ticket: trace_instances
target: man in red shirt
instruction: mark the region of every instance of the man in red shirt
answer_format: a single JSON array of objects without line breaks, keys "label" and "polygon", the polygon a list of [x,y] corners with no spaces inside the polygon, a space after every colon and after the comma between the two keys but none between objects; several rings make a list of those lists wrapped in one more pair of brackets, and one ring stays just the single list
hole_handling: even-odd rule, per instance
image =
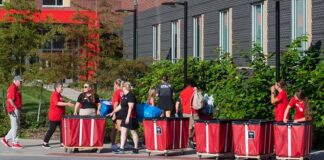
[{"label": "man in red shirt", "polygon": [[194,121],[199,119],[198,112],[198,111],[192,108],[192,101],[194,93],[194,91],[198,88],[194,87],[194,86],[191,80],[188,80],[187,83],[187,87],[183,89],[180,93],[179,98],[180,101],[176,102],[176,114],[178,114],[180,102],[182,104],[182,111],[183,117],[188,117],[189,119],[189,140],[190,144],[193,144],[194,130]]},{"label": "man in red shirt", "polygon": [[[48,143],[51,137],[55,131],[57,127],[58,125],[61,131],[61,121],[62,117],[65,113],[65,106],[72,107],[74,107],[74,104],[69,101],[67,103],[63,101],[63,96],[62,98],[61,94],[63,91],[63,84],[61,83],[56,83],[54,86],[54,90],[51,95],[50,100],[50,105],[48,113],[48,117],[50,124],[49,130],[47,132],[44,138],[44,141],[42,146],[47,149],[51,148]],[[60,136],[61,147],[62,145],[63,147],[62,140],[62,136]]]},{"label": "man in red shirt", "polygon": [[[1,141],[6,147],[10,147],[16,149],[20,149],[24,148],[18,143],[18,131],[20,123],[20,115],[22,104],[22,96],[20,90],[21,82],[23,81],[21,77],[19,76],[15,76],[13,82],[9,87],[7,93],[7,99],[6,103],[7,107],[7,111],[9,114],[10,119],[11,123],[11,128],[5,137],[2,138]],[[8,141],[12,139],[12,145],[10,146]]]},{"label": "man in red shirt", "polygon": [[[280,122],[282,122],[284,117],[284,113],[288,104],[288,99],[287,94],[285,89],[286,87],[287,86],[285,81],[281,80],[275,84],[275,85],[271,87],[271,103],[275,105],[275,121]],[[275,90],[279,91],[277,95],[275,95]]]}]

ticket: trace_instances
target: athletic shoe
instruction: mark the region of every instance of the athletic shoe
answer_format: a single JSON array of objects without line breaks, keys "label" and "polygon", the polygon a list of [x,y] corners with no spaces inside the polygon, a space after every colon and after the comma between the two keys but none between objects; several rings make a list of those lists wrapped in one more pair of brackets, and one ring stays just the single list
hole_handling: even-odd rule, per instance
[{"label": "athletic shoe", "polygon": [[116,144],[112,144],[111,147],[112,151],[116,152],[118,150],[118,146]]},{"label": "athletic shoe", "polygon": [[134,153],[132,154],[139,154],[139,149],[133,148],[132,152]]},{"label": "athletic shoe", "polygon": [[4,136],[1,140],[2,143],[7,147],[11,147],[8,142],[5,138]]},{"label": "athletic shoe", "polygon": [[118,148],[116,152],[114,153],[117,154],[125,154],[124,149]]},{"label": "athletic shoe", "polygon": [[43,142],[42,147],[46,149],[50,149],[51,147],[48,143],[44,143]]},{"label": "athletic shoe", "polygon": [[23,146],[18,143],[13,143],[12,148],[15,149],[23,149]]}]

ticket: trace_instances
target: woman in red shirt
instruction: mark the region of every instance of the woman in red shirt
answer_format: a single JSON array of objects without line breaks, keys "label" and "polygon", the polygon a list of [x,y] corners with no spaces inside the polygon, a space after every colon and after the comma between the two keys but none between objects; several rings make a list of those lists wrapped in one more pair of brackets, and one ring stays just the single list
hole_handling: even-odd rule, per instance
[{"label": "woman in red shirt", "polygon": [[[72,107],[75,105],[69,101],[68,103],[64,102],[62,97],[61,94],[63,90],[63,84],[61,83],[56,83],[54,86],[54,90],[51,95],[50,100],[50,105],[48,115],[48,117],[50,124],[49,130],[47,132],[44,138],[43,147],[48,149],[51,148],[49,144],[48,143],[51,137],[55,131],[58,125],[61,131],[61,119],[62,117],[65,113],[65,106]],[[62,144],[62,136],[60,136],[60,140]]]},{"label": "woman in red shirt", "polygon": [[288,116],[289,110],[293,107],[295,107],[295,111],[294,122],[301,122],[313,119],[311,118],[311,114],[310,109],[307,98],[304,91],[300,90],[298,90],[295,94],[294,96],[290,101],[285,111],[284,116],[284,120],[285,124],[289,119]]},{"label": "woman in red shirt", "polygon": [[[286,90],[287,85],[285,81],[281,80],[276,83],[276,84],[271,87],[271,102],[274,106],[275,104],[275,121],[280,122],[282,122],[284,117],[284,113],[286,109],[288,103],[288,99],[287,95]],[[275,91],[277,90],[277,96],[275,92]]]},{"label": "woman in red shirt", "polygon": [[[122,118],[119,112],[116,112],[112,117],[112,119],[114,123],[114,128],[112,128],[110,136],[112,145],[111,146],[112,150],[115,151],[119,148],[118,147],[115,143],[116,135],[117,130],[118,131],[120,131],[120,127]],[[120,79],[116,79],[114,83],[114,92],[112,97],[112,101],[113,109],[117,108],[120,105],[123,94],[123,92],[121,88],[122,86],[123,81]]]}]

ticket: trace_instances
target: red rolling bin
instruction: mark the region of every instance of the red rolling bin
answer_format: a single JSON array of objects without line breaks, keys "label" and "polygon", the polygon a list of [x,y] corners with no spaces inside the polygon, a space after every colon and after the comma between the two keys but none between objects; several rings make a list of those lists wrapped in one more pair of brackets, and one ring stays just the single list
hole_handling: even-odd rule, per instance
[{"label": "red rolling bin", "polygon": [[98,154],[103,149],[103,145],[105,126],[105,118],[104,118],[100,116],[63,116],[62,125],[62,139],[65,150],[67,152],[68,150],[73,151],[80,148],[85,149],[97,149]]},{"label": "red rolling bin", "polygon": [[312,132],[313,128],[311,122],[294,123],[288,122],[290,123],[281,123],[279,122],[274,124],[275,144],[275,148],[276,158],[279,159],[303,159],[308,157],[311,150],[312,144]]},{"label": "red rolling bin", "polygon": [[200,159],[203,155],[208,156],[215,156],[218,158],[229,158],[234,157],[232,153],[233,146],[231,120],[212,119],[214,120],[196,120],[195,123],[196,146],[197,155],[198,155]]},{"label": "red rolling bin", "polygon": [[146,147],[147,149],[146,150],[149,156],[152,152],[163,153],[166,157],[169,152],[181,151],[183,154],[186,147],[187,149],[188,143],[189,118],[157,118],[153,119],[144,119],[143,122],[144,131]]},{"label": "red rolling bin", "polygon": [[273,139],[274,136],[273,131],[273,123],[272,121],[260,120],[251,120],[247,121],[233,121],[232,124],[233,135],[234,153],[236,158],[254,158],[259,159],[272,157],[273,155],[273,148],[274,144]]}]

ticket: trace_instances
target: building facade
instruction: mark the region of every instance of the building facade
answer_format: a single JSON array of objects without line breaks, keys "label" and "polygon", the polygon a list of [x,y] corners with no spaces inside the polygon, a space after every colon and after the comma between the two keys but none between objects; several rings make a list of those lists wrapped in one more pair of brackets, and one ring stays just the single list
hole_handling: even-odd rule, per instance
[{"label": "building facade", "polygon": [[[253,58],[250,54],[250,50],[255,43],[261,46],[264,54],[268,56],[267,62],[273,66],[275,62],[275,56],[270,56],[275,50],[276,29],[275,26],[275,8],[276,0],[233,0],[229,1],[219,0],[188,0],[188,55],[204,60],[219,58],[219,54],[229,53],[237,65],[241,67],[248,67],[248,60]],[[138,14],[138,28],[137,32],[138,36],[138,57],[145,57],[149,61],[153,61],[167,59],[174,61],[183,57],[184,10],[182,5],[178,5],[174,7],[160,5],[160,6],[143,11]],[[310,40],[302,45],[301,50],[306,50],[310,45],[322,40],[324,40],[324,0],[280,0],[280,42],[282,51],[297,37],[307,34]],[[133,35],[133,20],[132,16],[127,16],[124,21],[124,51],[131,56],[133,45],[132,39]],[[247,59],[245,55],[241,53],[247,53]]]}]

